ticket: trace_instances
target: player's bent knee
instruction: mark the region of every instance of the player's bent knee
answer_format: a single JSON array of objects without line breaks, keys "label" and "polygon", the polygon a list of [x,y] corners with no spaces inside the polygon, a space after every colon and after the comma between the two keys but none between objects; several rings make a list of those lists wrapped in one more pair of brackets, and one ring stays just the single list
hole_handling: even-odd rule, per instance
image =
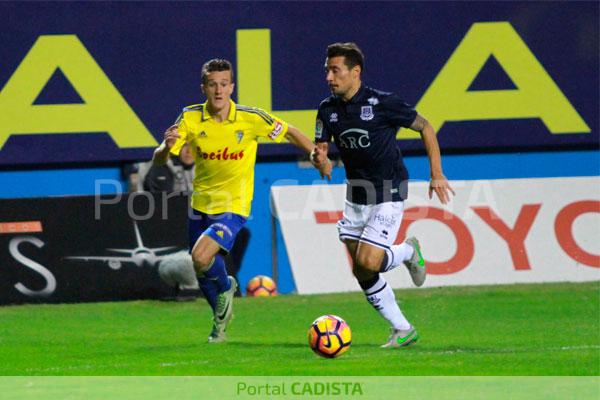
[{"label": "player's bent knee", "polygon": [[381,256],[374,254],[359,254],[357,257],[357,263],[359,267],[365,270],[376,272],[380,272],[381,262]]},{"label": "player's bent knee", "polygon": [[197,273],[201,273],[207,270],[211,266],[214,256],[206,254],[202,252],[193,252],[192,257],[194,268]]}]

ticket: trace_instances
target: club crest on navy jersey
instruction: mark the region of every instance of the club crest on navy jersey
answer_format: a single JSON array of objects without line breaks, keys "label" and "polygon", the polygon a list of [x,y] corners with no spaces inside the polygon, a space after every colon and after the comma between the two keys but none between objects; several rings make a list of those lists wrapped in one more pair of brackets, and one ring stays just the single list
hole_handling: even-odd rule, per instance
[{"label": "club crest on navy jersey", "polygon": [[361,106],[361,112],[360,116],[361,120],[366,121],[372,120],[374,117],[373,109],[372,106]]}]

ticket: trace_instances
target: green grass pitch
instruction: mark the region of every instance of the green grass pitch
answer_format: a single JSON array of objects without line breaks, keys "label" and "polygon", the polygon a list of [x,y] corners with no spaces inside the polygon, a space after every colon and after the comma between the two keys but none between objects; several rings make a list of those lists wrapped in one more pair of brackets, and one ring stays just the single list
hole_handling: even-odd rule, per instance
[{"label": "green grass pitch", "polygon": [[[345,375],[600,375],[600,282],[500,286],[462,287],[400,290],[395,293],[404,312],[419,331],[420,342],[405,349],[379,349],[388,336],[388,326],[367,303],[361,293],[304,296],[290,295],[271,298],[243,298],[235,300],[235,317],[229,329],[229,343],[207,345],[211,314],[204,300],[191,303],[146,301],[82,304],[9,306],[0,309],[0,375]],[[310,324],[316,317],[329,313],[339,315],[348,322],[353,332],[352,346],[346,354],[337,359],[318,358],[307,345],[306,333]]]}]

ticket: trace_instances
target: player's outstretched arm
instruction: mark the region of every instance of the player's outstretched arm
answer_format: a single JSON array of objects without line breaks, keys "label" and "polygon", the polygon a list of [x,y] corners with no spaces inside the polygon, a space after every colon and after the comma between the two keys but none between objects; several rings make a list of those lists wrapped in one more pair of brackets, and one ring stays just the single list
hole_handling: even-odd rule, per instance
[{"label": "player's outstretched arm", "polygon": [[327,177],[328,180],[331,180],[332,165],[330,161],[327,157],[327,152],[317,147],[299,130],[290,124],[285,138],[292,144],[310,154],[310,161],[320,173],[322,178]]},{"label": "player's outstretched arm", "polygon": [[170,149],[172,148],[176,141],[180,137],[177,125],[173,125],[167,129],[164,134],[164,139],[162,143],[155,149],[152,160],[154,165],[158,166],[163,165],[168,161]]},{"label": "player's outstretched arm", "polygon": [[420,133],[423,141],[429,158],[431,178],[429,188],[429,198],[431,199],[434,191],[442,204],[447,204],[450,200],[450,193],[455,194],[442,170],[441,157],[440,150],[435,131],[429,122],[419,114],[409,128]]}]

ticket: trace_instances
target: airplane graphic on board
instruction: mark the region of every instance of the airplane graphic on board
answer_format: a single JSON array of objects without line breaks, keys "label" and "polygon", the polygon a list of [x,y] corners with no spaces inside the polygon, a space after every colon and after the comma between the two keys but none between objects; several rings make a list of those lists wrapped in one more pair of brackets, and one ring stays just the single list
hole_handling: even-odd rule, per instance
[{"label": "airplane graphic on board", "polygon": [[132,263],[138,267],[154,267],[157,263],[171,253],[164,254],[164,252],[178,248],[180,246],[172,246],[149,248],[144,245],[136,222],[134,220],[133,224],[137,243],[137,247],[130,249],[107,248],[106,250],[115,253],[124,254],[121,256],[114,255],[98,256],[71,256],[63,257],[63,259],[86,261],[101,261],[106,262],[109,267],[114,270],[120,269],[123,263]]}]

